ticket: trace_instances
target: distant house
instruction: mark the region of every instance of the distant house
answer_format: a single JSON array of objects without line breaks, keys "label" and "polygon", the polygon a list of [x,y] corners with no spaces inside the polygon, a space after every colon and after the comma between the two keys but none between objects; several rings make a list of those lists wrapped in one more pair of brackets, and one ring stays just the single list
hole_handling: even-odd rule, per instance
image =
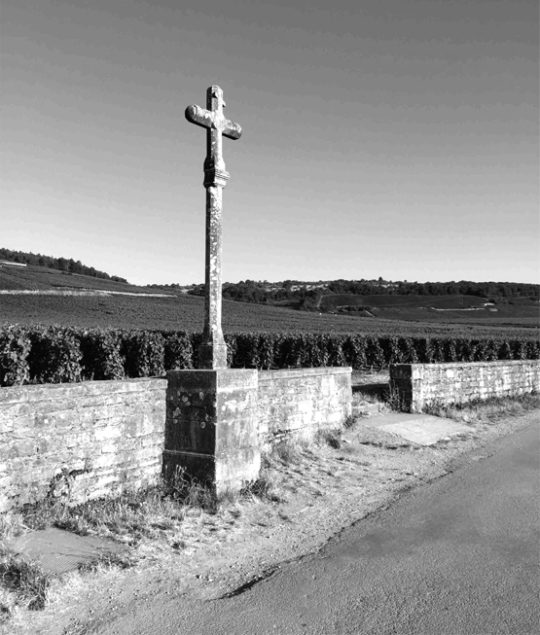
[{"label": "distant house", "polygon": [[25,267],[28,265],[25,263],[21,263],[3,260],[0,260],[0,267],[7,266]]}]

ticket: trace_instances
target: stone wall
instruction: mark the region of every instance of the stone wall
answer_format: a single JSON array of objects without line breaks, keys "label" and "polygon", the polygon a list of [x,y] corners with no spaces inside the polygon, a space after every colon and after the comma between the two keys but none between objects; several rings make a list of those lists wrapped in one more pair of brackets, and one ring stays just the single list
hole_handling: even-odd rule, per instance
[{"label": "stone wall", "polygon": [[404,412],[420,412],[427,406],[437,404],[443,405],[469,402],[497,397],[510,397],[540,391],[540,362],[535,360],[489,362],[426,364],[398,364],[390,366],[390,390]]},{"label": "stone wall", "polygon": [[351,368],[310,368],[293,370],[261,371],[242,369],[193,370],[170,371],[168,375],[167,412],[164,458],[164,473],[169,475],[179,468],[203,481],[214,483],[217,493],[240,489],[248,482],[256,480],[260,471],[261,453],[286,438],[312,440],[319,430],[339,428],[351,413]]},{"label": "stone wall", "polygon": [[77,384],[29,385],[18,387],[0,388],[0,512],[13,506],[42,499],[49,495],[69,497],[75,503],[120,491],[124,488],[135,488],[157,482],[161,474],[164,439],[166,379],[135,379],[122,381],[91,381]]},{"label": "stone wall", "polygon": [[219,490],[256,478],[260,463],[260,453],[286,437],[313,439],[318,430],[338,428],[351,413],[351,368],[315,368],[259,372],[252,370],[172,371],[167,379],[138,379],[119,381],[94,381],[75,384],[36,385],[0,388],[0,511],[49,497],[63,497],[75,503],[157,483],[164,469],[184,465],[193,472],[200,468],[212,475]]},{"label": "stone wall", "polygon": [[351,413],[352,392],[351,385],[351,368],[312,368],[264,371],[259,371],[258,390],[258,433],[262,449],[268,450],[273,444],[287,437],[309,440],[313,439],[319,430],[340,428]]}]

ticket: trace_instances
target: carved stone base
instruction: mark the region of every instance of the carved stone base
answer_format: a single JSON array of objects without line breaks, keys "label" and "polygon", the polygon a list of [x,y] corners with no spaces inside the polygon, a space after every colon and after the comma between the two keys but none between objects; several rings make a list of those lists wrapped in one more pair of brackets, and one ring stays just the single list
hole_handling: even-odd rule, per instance
[{"label": "carved stone base", "polygon": [[257,426],[257,408],[258,374],[256,370],[217,369],[213,370],[194,370],[172,371],[168,372],[167,405],[165,447],[163,458],[163,472],[166,479],[171,479],[178,468],[184,470],[188,475],[213,486],[218,495],[231,491],[238,491],[247,483],[258,478],[261,462]]}]

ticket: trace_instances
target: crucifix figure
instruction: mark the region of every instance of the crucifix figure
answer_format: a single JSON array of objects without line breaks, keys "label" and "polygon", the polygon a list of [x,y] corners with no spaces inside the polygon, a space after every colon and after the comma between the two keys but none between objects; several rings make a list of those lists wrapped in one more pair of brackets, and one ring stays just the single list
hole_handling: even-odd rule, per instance
[{"label": "crucifix figure", "polygon": [[207,153],[204,165],[204,186],[206,190],[206,238],[205,283],[205,320],[203,334],[203,341],[199,350],[199,368],[219,369],[227,367],[227,349],[221,326],[222,302],[222,284],[221,263],[222,241],[222,191],[230,177],[226,170],[222,150],[222,135],[232,139],[240,138],[242,130],[240,125],[229,120],[223,114],[224,102],[222,89],[215,84],[207,89],[207,110],[195,105],[187,107],[185,114],[188,121],[207,129]]}]

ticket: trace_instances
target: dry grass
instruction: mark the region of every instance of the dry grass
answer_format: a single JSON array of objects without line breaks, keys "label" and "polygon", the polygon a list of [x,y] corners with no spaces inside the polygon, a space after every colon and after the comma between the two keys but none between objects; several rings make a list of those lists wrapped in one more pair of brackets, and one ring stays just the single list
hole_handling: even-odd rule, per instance
[{"label": "dry grass", "polygon": [[50,583],[50,577],[45,574],[37,562],[29,562],[19,557],[4,547],[0,547],[0,624],[3,616],[5,620],[16,606],[23,607],[29,610],[41,610],[45,604],[47,590]]},{"label": "dry grass", "polygon": [[31,529],[42,529],[53,526],[82,535],[97,533],[104,535],[113,535],[135,544],[142,536],[151,536],[153,527],[164,518],[174,518],[176,513],[181,519],[181,510],[175,502],[162,496],[158,489],[135,493],[125,493],[117,498],[102,499],[70,507],[62,501],[44,501],[24,509],[25,521]]},{"label": "dry grass", "polygon": [[164,530],[173,529],[182,522],[189,509],[197,508],[209,513],[215,513],[219,502],[212,488],[192,479],[188,479],[182,471],[178,471],[170,483],[142,491],[124,493],[117,497],[96,500],[73,506],[60,499],[46,499],[36,504],[24,507],[21,516],[25,526],[35,530],[53,526],[82,535],[93,533],[111,537],[132,544],[137,544],[143,537],[153,538]]},{"label": "dry grass", "polygon": [[512,398],[496,398],[464,404],[445,405],[435,404],[426,407],[425,412],[432,415],[449,418],[460,422],[471,423],[495,423],[502,418],[510,416],[518,416],[524,414],[529,411],[540,407],[540,394],[533,393]]},{"label": "dry grass", "polygon": [[407,406],[406,399],[399,391],[396,387],[389,385],[385,392],[385,400],[387,404],[390,409],[395,412],[408,412]]},{"label": "dry grass", "polygon": [[7,547],[7,542],[29,530],[21,513],[17,512],[8,512],[0,515],[0,625],[8,619],[15,607],[20,606],[32,610],[43,608],[48,581],[36,563],[23,561]]},{"label": "dry grass", "polygon": [[[44,608],[50,580],[37,563],[22,559],[6,546],[9,540],[27,531],[43,529],[52,526],[82,535],[97,534],[120,541],[134,547],[144,539],[157,540],[168,537],[168,547],[177,550],[184,548],[183,541],[179,537],[185,517],[197,510],[201,513],[211,515],[216,514],[219,502],[212,489],[196,481],[188,479],[180,470],[169,484],[138,492],[127,492],[117,497],[97,500],[70,507],[64,500],[48,498],[34,505],[27,505],[19,512],[0,515],[0,623],[8,618],[16,607],[37,610]],[[113,568],[126,568],[137,564],[137,556],[132,553],[128,556],[106,552],[80,568],[81,574]],[[264,487],[259,483],[253,486],[253,495],[263,494]]]},{"label": "dry grass", "polygon": [[277,503],[281,502],[281,499],[276,491],[276,484],[275,480],[272,476],[270,471],[266,468],[257,480],[248,484],[241,490],[240,495],[243,500],[264,500]]},{"label": "dry grass", "polygon": [[30,529],[25,522],[23,513],[17,511],[11,511],[0,514],[0,542],[9,540],[26,532]]},{"label": "dry grass", "polygon": [[95,559],[81,564],[77,569],[81,572],[91,572],[115,567],[121,569],[126,569],[136,564],[136,559],[129,556],[111,552],[100,553]]},{"label": "dry grass", "polygon": [[272,455],[278,459],[282,464],[287,465],[293,463],[298,460],[302,450],[302,445],[299,441],[289,438],[285,438],[276,445],[273,450]]},{"label": "dry grass", "polygon": [[[320,444],[324,445],[325,444],[329,446],[334,449],[340,449],[342,441],[342,437],[341,430],[322,430],[317,433],[316,441]],[[347,427],[351,428],[354,427],[351,422]]]}]

